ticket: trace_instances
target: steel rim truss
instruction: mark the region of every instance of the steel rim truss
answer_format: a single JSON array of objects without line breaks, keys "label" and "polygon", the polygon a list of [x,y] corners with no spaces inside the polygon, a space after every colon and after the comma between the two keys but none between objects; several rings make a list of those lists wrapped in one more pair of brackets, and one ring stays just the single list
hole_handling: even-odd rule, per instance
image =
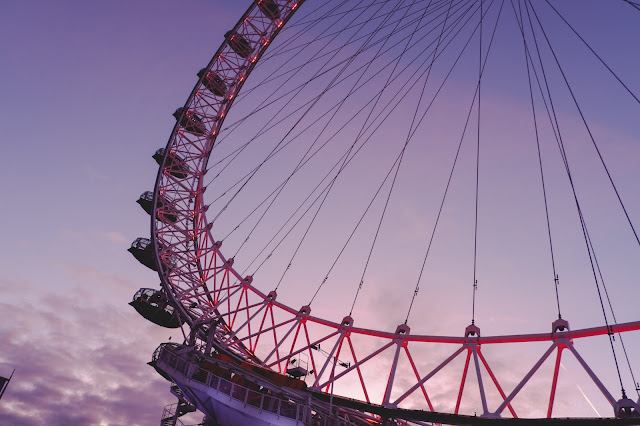
[{"label": "steel rim truss", "polygon": [[[312,380],[312,389],[333,394],[333,385],[349,377],[360,390],[363,402],[396,408],[415,393],[421,394],[424,407],[434,412],[434,406],[426,387],[427,382],[459,356],[464,354],[466,358],[461,376],[454,413],[458,413],[471,362],[477,379],[484,417],[500,417],[507,409],[512,417],[518,417],[512,401],[554,351],[556,360],[548,402],[547,417],[552,415],[558,379],[558,370],[563,351],[569,350],[620,417],[630,410],[640,411],[639,403],[629,400],[616,401],[574,347],[572,339],[636,330],[640,330],[640,321],[607,327],[570,331],[567,324],[562,332],[555,322],[553,332],[527,335],[480,337],[480,329],[471,324],[463,337],[412,335],[407,324],[399,325],[394,333],[354,327],[354,319],[348,316],[339,323],[312,316],[309,305],[297,310],[278,302],[276,291],[265,294],[253,285],[251,276],[242,277],[233,267],[233,258],[226,258],[221,251],[222,244],[212,237],[212,224],[206,218],[207,207],[203,201],[204,183],[209,157],[224,119],[242,85],[269,44],[299,7],[300,0],[256,0],[232,30],[207,67],[200,74],[200,79],[183,108],[176,113],[177,122],[166,148],[155,185],[151,232],[156,259],[163,287],[187,324],[191,327],[191,343],[206,354],[215,349],[265,366],[284,374],[292,360],[305,356],[309,358],[308,373]],[[550,346],[514,389],[507,394],[481,350],[481,344],[550,341]],[[458,346],[450,355],[425,375],[415,363],[417,348],[429,343],[446,343]],[[374,384],[363,369],[390,354],[393,358],[389,367],[378,372],[387,385],[380,400],[374,400],[371,391]],[[486,373],[503,400],[497,408],[488,407],[482,371]],[[402,389],[396,378],[400,371],[402,356],[411,375],[403,379],[412,383]],[[377,342],[371,350],[361,351],[355,338],[372,338]],[[320,345],[331,348],[322,357],[317,354]],[[168,208],[176,220],[162,220]],[[350,362],[340,361],[345,356]]]}]

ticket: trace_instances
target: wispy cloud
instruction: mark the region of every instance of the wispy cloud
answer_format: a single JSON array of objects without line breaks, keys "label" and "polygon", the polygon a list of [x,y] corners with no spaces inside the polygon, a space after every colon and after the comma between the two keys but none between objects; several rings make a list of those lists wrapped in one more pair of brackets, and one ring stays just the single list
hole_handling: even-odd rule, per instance
[{"label": "wispy cloud", "polygon": [[86,236],[81,232],[67,228],[59,228],[57,231],[58,237],[60,240],[67,241],[75,241],[83,239]]},{"label": "wispy cloud", "polygon": [[10,371],[15,368],[16,372],[9,388],[3,399],[2,423],[14,425],[58,425],[81,424],[138,425],[157,424],[163,405],[171,401],[166,382],[146,365],[155,346],[173,333],[152,325],[141,318],[131,309],[110,304],[88,303],[78,294],[73,295],[39,294],[34,292],[20,304],[1,302],[0,307],[4,317],[12,320],[0,322],[0,339],[3,343],[3,350],[0,356],[0,371]]},{"label": "wispy cloud", "polygon": [[[67,263],[58,263],[55,265],[61,268],[72,278],[81,283],[100,283],[103,285],[93,285],[93,291],[94,295],[98,289],[107,290],[113,292],[117,290],[118,292],[123,290],[127,293],[137,289],[138,286],[126,278],[120,275],[112,273],[106,273],[92,266]],[[78,289],[82,294],[86,294],[87,287]],[[92,294],[92,292],[87,293]]]},{"label": "wispy cloud", "polygon": [[128,242],[127,238],[122,234],[118,232],[110,231],[99,231],[98,233],[99,237],[115,244],[124,244]]},{"label": "wispy cloud", "polygon": [[99,171],[90,165],[86,165],[85,167],[85,171],[88,177],[92,179],[93,180],[98,180],[104,182],[108,181],[111,179],[107,175]]}]

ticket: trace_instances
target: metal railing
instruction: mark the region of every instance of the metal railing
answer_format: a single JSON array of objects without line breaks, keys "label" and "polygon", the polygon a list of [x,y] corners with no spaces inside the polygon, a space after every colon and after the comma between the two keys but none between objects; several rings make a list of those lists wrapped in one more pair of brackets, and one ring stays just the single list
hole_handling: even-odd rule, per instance
[{"label": "metal railing", "polygon": [[270,394],[265,390],[257,390],[251,389],[240,384],[216,375],[210,371],[200,367],[196,364],[187,360],[165,348],[166,349],[160,351],[158,358],[186,377],[226,395],[246,405],[252,406],[260,410],[298,421],[303,422],[310,417],[310,412],[305,417],[305,407],[289,399],[283,399]]},{"label": "metal railing", "polygon": [[217,391],[247,406],[251,406],[263,412],[271,413],[279,417],[287,418],[306,425],[346,426],[359,424],[335,414],[329,414],[328,410],[316,405],[303,402],[297,402],[291,399],[278,397],[265,388],[252,389],[241,384],[215,374],[210,370],[200,367],[195,361],[191,361],[171,350],[173,346],[167,345],[161,345],[155,352],[153,357],[154,361],[160,360],[185,377]]},{"label": "metal railing", "polygon": [[161,425],[166,426],[172,425],[179,426],[184,426],[184,423],[178,419],[174,419],[174,416],[176,416],[179,403],[175,403],[165,406],[162,416]]}]

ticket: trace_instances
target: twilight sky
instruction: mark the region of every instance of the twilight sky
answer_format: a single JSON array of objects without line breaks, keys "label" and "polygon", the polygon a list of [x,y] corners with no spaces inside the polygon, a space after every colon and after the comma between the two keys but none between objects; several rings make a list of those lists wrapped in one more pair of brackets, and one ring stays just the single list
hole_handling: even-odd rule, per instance
[{"label": "twilight sky", "polygon": [[150,155],[165,143],[173,125],[172,111],[183,102],[194,84],[196,71],[210,59],[227,28],[233,25],[247,5],[230,6],[227,2],[199,1],[180,4],[169,1],[117,1],[101,5],[78,1],[7,1],[0,4],[0,51],[3,58],[0,87],[5,166],[1,170],[2,197],[16,207],[3,213],[4,258],[0,275],[0,342],[0,374],[9,375],[14,367],[17,371],[0,406],[0,424],[7,425],[108,425],[158,424],[164,405],[174,402],[166,382],[146,364],[156,346],[173,334],[146,321],[127,305],[138,288],[158,286],[157,274],[140,266],[126,250],[135,237],[148,235],[149,218],[135,202],[141,193],[152,188],[157,168]]},{"label": "twilight sky", "polygon": [[[196,80],[195,73],[206,64],[250,2],[214,0],[89,2],[62,0],[57,2],[7,0],[0,3],[0,110],[4,164],[0,171],[4,246],[0,276],[0,376],[17,371],[0,405],[0,425],[145,425],[158,423],[164,405],[175,402],[165,381],[146,365],[158,344],[170,337],[180,342],[182,334],[158,327],[141,318],[127,303],[139,287],[157,287],[157,274],[139,265],[125,250],[136,236],[148,236],[149,218],[135,202],[143,191],[152,189],[157,167],[150,155],[165,143],[175,122],[170,113],[183,104]],[[520,113],[526,93],[522,81],[510,73],[499,54],[488,71],[483,108],[491,115],[504,117],[487,123],[486,135],[500,134],[487,149],[485,182],[497,184],[499,189],[485,191],[489,204],[503,208],[487,209],[481,217],[494,220],[481,231],[481,281],[477,320],[486,335],[547,331],[555,315],[548,280],[538,288],[538,268],[548,275],[548,252],[544,250],[546,228],[524,229],[522,224],[505,219],[515,211],[527,219],[530,212],[514,195],[540,189],[511,177],[530,165],[531,144],[526,153],[513,143],[530,123],[530,112]],[[571,45],[562,45],[576,85],[586,94],[583,104],[634,225],[640,227],[639,159],[640,106],[616,86],[588,55],[571,57]],[[403,179],[424,182],[425,200],[403,203],[390,215],[402,227],[386,236],[397,252],[391,267],[373,272],[355,313],[356,325],[393,329],[404,317],[422,252],[418,253],[433,225],[434,203],[443,183],[410,173]],[[640,248],[633,240],[587,145],[577,136],[569,142],[574,156],[588,165],[575,168],[578,190],[596,189],[598,195],[584,197],[587,216],[620,322],[638,320]],[[458,191],[442,226],[451,233],[434,250],[428,285],[423,282],[412,331],[430,334],[459,335],[469,321],[468,265],[447,260],[469,236],[469,214],[465,190]],[[640,61],[636,52],[640,42],[640,11],[621,5],[608,15],[596,7],[571,17],[635,94],[640,93]],[[593,283],[578,285],[590,279],[570,203],[566,203],[566,183],[555,194],[558,210],[571,212],[556,217],[561,277],[567,317],[575,329],[603,324],[594,296]],[[579,398],[560,402],[560,408],[577,407],[586,415],[595,415],[586,400],[604,417],[611,413],[596,389],[580,373],[575,362],[566,361],[567,385]],[[441,121],[436,134],[444,142],[445,131],[460,132],[459,122],[449,124],[447,112],[468,104],[469,87],[455,83],[433,121]],[[612,391],[618,389],[604,339],[580,347]],[[297,307],[308,299],[308,289],[297,287],[307,272],[326,273],[326,267],[309,263],[283,284],[284,301]],[[348,312],[332,302],[344,282],[336,280],[321,294],[313,313],[338,320]],[[389,157],[390,147],[371,151],[350,179],[366,181],[365,166]],[[438,155],[421,162],[425,151],[415,148],[413,170],[441,170]],[[640,367],[640,334],[629,333],[627,348],[637,371]],[[324,263],[333,261],[339,241],[320,242],[318,252],[334,246]],[[567,112],[568,134],[580,135],[578,120]],[[453,183],[468,189],[467,172]],[[430,148],[445,156],[451,153],[442,144]],[[570,12],[581,2],[567,1],[563,10]],[[467,151],[463,165],[472,164],[472,151]],[[352,301],[352,283],[344,300]],[[339,204],[350,196],[337,194]],[[626,392],[636,397],[629,381]],[[512,161],[499,162],[499,153]],[[419,254],[408,260],[407,252]]]}]

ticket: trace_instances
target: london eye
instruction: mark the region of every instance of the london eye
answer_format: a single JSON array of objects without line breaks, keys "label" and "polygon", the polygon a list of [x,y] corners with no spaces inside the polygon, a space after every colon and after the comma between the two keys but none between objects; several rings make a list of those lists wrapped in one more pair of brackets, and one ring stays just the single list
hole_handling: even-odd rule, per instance
[{"label": "london eye", "polygon": [[[183,329],[184,343],[161,343],[150,364],[168,381],[179,402],[164,412],[161,424],[181,424],[180,416],[198,409],[210,425],[391,425],[516,423],[530,421],[579,424],[599,423],[634,424],[640,421],[638,284],[640,261],[638,170],[640,123],[640,4],[632,0],[589,1],[519,0],[255,0],[233,28],[229,28],[211,60],[193,73],[198,81],[184,104],[174,111],[175,123],[167,144],[152,153],[159,167],[154,189],[143,193],[137,203],[151,216],[150,235],[136,239],[128,250],[144,265],[158,272],[161,287],[138,290],[131,304],[142,316],[160,326]],[[583,389],[588,383],[600,402],[593,402]]]}]

